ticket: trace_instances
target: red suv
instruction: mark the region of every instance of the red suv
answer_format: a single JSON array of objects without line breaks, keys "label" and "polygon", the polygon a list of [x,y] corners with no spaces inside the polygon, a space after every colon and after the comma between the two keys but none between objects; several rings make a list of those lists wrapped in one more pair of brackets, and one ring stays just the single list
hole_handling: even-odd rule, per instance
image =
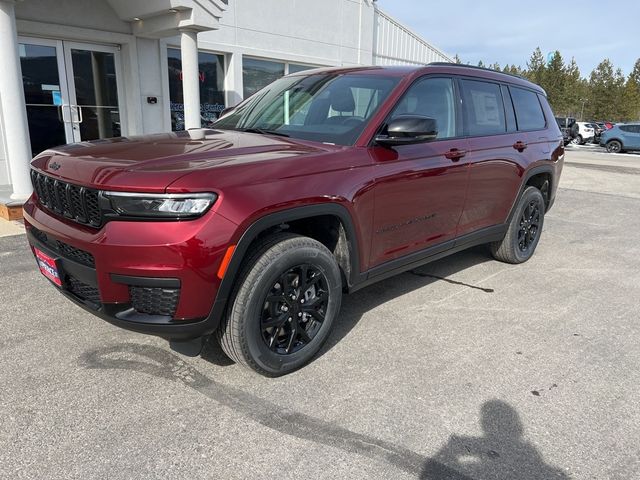
[{"label": "red suv", "polygon": [[339,312],[342,294],[477,244],[490,244],[494,258],[514,264],[530,259],[541,236],[544,214],[552,206],[564,158],[563,139],[542,89],[521,78],[479,68],[449,64],[432,64],[422,67],[318,69],[281,78],[227,112],[209,129],[73,144],[43,152],[31,162],[34,194],[24,206],[28,237],[40,269],[69,299],[115,325],[168,338],[175,350],[197,355],[205,337],[215,333],[228,357],[268,376],[284,375],[310,361],[326,339]]}]

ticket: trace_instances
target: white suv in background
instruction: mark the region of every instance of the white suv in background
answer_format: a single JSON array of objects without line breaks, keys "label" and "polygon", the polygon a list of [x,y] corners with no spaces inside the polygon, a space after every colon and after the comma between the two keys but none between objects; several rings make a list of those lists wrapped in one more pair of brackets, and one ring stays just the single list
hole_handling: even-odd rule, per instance
[{"label": "white suv in background", "polygon": [[586,122],[576,122],[572,128],[572,143],[581,145],[592,142],[595,136],[595,131],[591,124]]}]

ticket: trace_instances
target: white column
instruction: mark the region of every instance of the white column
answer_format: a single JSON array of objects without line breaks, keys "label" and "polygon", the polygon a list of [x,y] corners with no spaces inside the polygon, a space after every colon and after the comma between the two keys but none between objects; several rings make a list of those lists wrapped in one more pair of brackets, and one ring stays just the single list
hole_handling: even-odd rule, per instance
[{"label": "white column", "polygon": [[242,101],[243,97],[243,80],[242,69],[243,57],[241,53],[234,52],[228,56],[227,69],[225,77],[226,103],[226,107],[233,107]]},{"label": "white column", "polygon": [[201,128],[200,111],[199,72],[198,59],[197,32],[192,30],[181,30],[181,50],[182,76],[184,109],[185,129],[196,128]]},{"label": "white column", "polygon": [[0,54],[0,92],[5,142],[13,191],[11,198],[17,200],[26,200],[31,193],[30,170],[29,164],[31,157],[29,134],[18,49],[14,4],[14,0],[0,0],[0,43],[2,50]]}]

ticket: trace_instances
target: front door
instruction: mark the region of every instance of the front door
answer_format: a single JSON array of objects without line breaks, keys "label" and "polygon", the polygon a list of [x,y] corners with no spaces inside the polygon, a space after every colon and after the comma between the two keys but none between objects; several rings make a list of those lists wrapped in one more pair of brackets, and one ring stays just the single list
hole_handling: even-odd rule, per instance
[{"label": "front door", "polygon": [[374,187],[375,196],[374,229],[370,263],[374,267],[388,261],[397,259],[440,244],[444,249],[455,237],[458,224],[464,205],[468,176],[468,162],[465,155],[467,140],[459,137],[456,102],[456,93],[452,78],[428,77],[413,84],[399,102],[390,118],[400,115],[422,115],[436,120],[438,135],[436,140],[428,143],[400,146],[392,148],[374,147],[371,151],[378,173]]},{"label": "front door", "polygon": [[61,144],[121,136],[122,131],[121,118],[121,105],[118,98],[120,73],[118,47],[105,46],[36,38],[19,38],[19,46],[32,154],[36,155],[44,150]]}]

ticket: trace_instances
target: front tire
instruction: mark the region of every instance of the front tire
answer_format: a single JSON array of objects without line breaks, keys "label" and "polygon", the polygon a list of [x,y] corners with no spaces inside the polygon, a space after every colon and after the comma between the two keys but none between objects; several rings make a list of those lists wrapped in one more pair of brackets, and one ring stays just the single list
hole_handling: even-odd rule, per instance
[{"label": "front tire", "polygon": [[539,241],[544,222],[545,204],[543,195],[537,188],[530,186],[525,189],[519,200],[505,236],[502,241],[491,243],[491,250],[494,258],[505,263],[516,264],[522,263],[530,259],[534,252]]},{"label": "front tire", "polygon": [[319,242],[310,238],[289,234],[278,234],[267,239],[252,249],[239,276],[238,284],[231,298],[231,305],[220,326],[217,335],[223,351],[234,361],[250,368],[263,375],[273,377],[289,373],[303,366],[311,360],[326,340],[340,308],[342,292],[342,282],[339,267],[331,252]]}]

